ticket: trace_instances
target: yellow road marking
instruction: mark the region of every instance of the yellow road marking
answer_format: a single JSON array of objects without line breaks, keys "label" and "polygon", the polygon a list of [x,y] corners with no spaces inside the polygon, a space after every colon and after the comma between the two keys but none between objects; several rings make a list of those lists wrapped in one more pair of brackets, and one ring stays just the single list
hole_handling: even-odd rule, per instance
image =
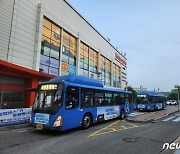
[{"label": "yellow road marking", "polygon": [[112,131],[104,132],[103,132],[96,134],[88,136],[88,137],[97,136],[110,133],[116,132],[122,130],[131,129],[129,128],[133,128],[135,127],[131,127],[124,129],[124,128]]},{"label": "yellow road marking", "polygon": [[124,129],[128,129],[129,127],[128,128],[124,126],[120,126]]},{"label": "yellow road marking", "polygon": [[[126,126],[127,127],[123,126],[118,126],[122,128],[120,129],[114,128],[115,126],[114,125],[118,123],[120,120],[119,120],[115,122],[97,131],[89,135],[88,137],[96,136],[106,134],[115,132],[123,130],[125,130],[133,128],[137,128],[143,126],[147,126],[145,125],[136,125],[129,123],[124,123],[122,124],[126,124],[130,125],[130,127]],[[105,131],[107,130],[105,129],[111,129],[109,130]],[[104,132],[100,132],[103,131],[104,130]],[[118,127],[117,125],[116,127]]]},{"label": "yellow road marking", "polygon": [[138,126],[130,123],[128,124],[134,127],[138,127]]},{"label": "yellow road marking", "polygon": [[110,127],[115,124],[119,122],[120,120],[117,121],[99,130],[88,136],[89,137],[93,136],[97,133]]}]

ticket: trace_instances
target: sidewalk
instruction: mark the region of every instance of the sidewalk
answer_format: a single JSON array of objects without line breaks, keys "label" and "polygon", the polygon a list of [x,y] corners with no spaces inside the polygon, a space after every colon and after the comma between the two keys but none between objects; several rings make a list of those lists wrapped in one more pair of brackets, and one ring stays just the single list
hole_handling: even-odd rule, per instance
[{"label": "sidewalk", "polygon": [[170,114],[180,111],[177,106],[169,106],[164,110],[160,110],[155,112],[151,112],[141,115],[134,117],[128,117],[127,120],[133,122],[139,122],[144,123],[151,122],[155,122],[155,120],[157,120]]},{"label": "sidewalk", "polygon": [[2,126],[0,127],[0,131],[4,131],[16,129],[26,128],[30,126],[30,123],[21,123],[23,124],[18,124],[6,126]]}]

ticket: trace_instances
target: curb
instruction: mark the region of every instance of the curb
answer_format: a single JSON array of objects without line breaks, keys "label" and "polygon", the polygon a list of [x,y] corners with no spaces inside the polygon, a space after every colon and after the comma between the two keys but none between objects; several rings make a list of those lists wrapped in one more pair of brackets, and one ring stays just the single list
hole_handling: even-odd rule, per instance
[{"label": "curb", "polygon": [[126,118],[127,121],[134,123],[155,123],[156,121],[157,120],[172,114],[179,112],[180,110],[176,110],[178,111],[174,111],[166,114],[164,116],[153,119],[143,120],[135,120],[131,118]]},{"label": "curb", "polygon": [[14,125],[6,126],[2,126],[0,127],[0,131],[5,131],[17,129],[23,128],[27,128],[30,127],[30,123],[25,123],[21,124]]}]

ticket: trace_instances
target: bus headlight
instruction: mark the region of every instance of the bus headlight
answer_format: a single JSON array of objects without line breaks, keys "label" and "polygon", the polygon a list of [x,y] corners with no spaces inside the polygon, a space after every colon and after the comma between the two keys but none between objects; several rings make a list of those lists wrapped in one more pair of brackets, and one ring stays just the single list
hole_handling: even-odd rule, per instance
[{"label": "bus headlight", "polygon": [[53,125],[53,126],[57,127],[62,125],[62,116],[58,116],[56,120]]}]

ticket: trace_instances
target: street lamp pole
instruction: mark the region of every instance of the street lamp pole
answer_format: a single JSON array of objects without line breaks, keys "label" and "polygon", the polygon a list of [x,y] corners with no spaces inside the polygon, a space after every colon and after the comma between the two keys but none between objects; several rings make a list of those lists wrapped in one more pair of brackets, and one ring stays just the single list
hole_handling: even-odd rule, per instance
[{"label": "street lamp pole", "polygon": [[179,109],[179,104],[180,106],[179,101],[179,93],[178,88],[175,88],[175,90],[177,90],[178,101],[177,99],[178,106],[178,111]]},{"label": "street lamp pole", "polygon": [[178,97],[178,111],[179,109],[179,104],[180,106],[179,101],[179,91],[177,89]]}]

